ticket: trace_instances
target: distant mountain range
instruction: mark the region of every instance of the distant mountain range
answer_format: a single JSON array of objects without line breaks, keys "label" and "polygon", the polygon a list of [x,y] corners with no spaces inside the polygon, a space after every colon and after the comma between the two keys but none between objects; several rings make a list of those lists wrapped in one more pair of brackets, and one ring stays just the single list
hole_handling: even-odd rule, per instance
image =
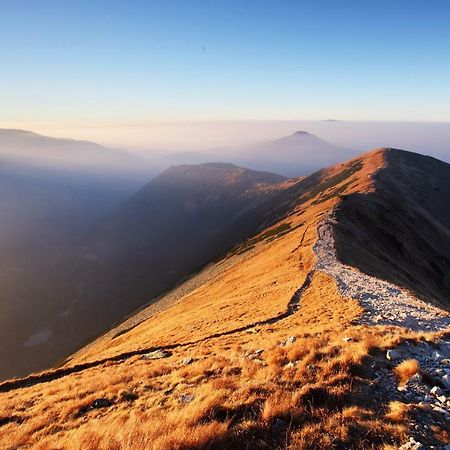
[{"label": "distant mountain range", "polygon": [[360,151],[349,149],[341,148],[323,140],[305,131],[298,131],[290,135],[275,140],[250,145],[215,149],[203,152],[178,153],[167,157],[167,161],[191,163],[197,163],[207,161],[229,161],[240,166],[247,167],[257,170],[267,171],[281,174],[290,177],[307,175],[321,168],[326,167],[351,158],[357,155]]},{"label": "distant mountain range", "polygon": [[42,168],[73,172],[77,171],[100,175],[106,173],[108,177],[113,175],[123,177],[131,175],[135,177],[139,175],[148,178],[151,162],[125,151],[107,148],[92,142],[48,137],[30,131],[10,129],[0,129],[0,160],[5,160],[37,168]]}]

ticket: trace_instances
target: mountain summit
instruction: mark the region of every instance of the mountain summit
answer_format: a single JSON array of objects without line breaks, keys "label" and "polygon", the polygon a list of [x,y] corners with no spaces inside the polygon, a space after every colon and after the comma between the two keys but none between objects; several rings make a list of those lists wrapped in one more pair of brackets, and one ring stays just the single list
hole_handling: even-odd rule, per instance
[{"label": "mountain summit", "polygon": [[257,144],[236,149],[229,149],[228,158],[238,162],[240,165],[247,166],[260,170],[268,170],[291,177],[308,174],[320,167],[330,166],[356,156],[357,151],[339,147],[325,141],[306,131],[300,130],[292,134],[272,141]]}]

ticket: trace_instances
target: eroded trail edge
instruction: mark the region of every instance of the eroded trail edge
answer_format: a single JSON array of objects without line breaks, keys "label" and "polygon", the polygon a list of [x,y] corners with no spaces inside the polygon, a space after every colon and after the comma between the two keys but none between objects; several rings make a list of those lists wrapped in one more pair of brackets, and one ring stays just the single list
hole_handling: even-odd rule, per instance
[{"label": "eroded trail edge", "polygon": [[359,302],[365,311],[357,323],[371,325],[392,325],[404,327],[416,331],[441,331],[447,329],[450,325],[450,317],[447,312],[429,304],[417,298],[408,292],[393,284],[375,277],[367,275],[350,266],[346,266],[337,259],[333,228],[336,221],[332,213],[318,226],[318,239],[314,246],[314,251],[317,257],[316,269],[328,274],[335,280],[341,295],[345,298],[352,298]]}]

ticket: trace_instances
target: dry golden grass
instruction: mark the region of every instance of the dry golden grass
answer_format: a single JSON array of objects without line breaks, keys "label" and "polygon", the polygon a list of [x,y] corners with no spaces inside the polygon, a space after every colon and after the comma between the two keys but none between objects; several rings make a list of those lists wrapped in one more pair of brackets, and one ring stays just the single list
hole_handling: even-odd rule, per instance
[{"label": "dry golden grass", "polygon": [[[360,311],[348,306],[354,302],[340,297],[332,280],[324,274],[316,273],[303,299],[305,310],[275,324],[261,328],[257,333],[240,333],[225,340],[219,338],[203,345],[174,350],[172,357],[161,360],[148,361],[135,357],[119,363],[107,364],[53,381],[0,395],[1,417],[17,416],[21,419],[0,427],[0,441],[3,448],[28,447],[42,449],[147,449],[242,448],[242,442],[252,442],[255,448],[325,449],[337,445],[363,448],[368,436],[375,442],[383,443],[392,437],[400,440],[405,434],[404,426],[381,414],[372,402],[368,403],[364,371],[375,349],[393,345],[402,338],[383,328],[375,329],[350,325]],[[98,398],[108,398],[113,404],[109,407],[94,409],[88,407]],[[320,312],[332,307],[330,314],[320,314],[314,326],[308,327],[314,313],[314,303]],[[281,348],[278,343],[291,335],[297,338],[293,344]],[[263,350],[258,360],[250,360],[246,355],[259,348]],[[187,366],[180,363],[187,354],[195,360]],[[352,342],[343,342],[343,336],[352,335]],[[188,404],[179,400],[190,395]]]},{"label": "dry golden grass", "polygon": [[400,423],[404,421],[407,417],[408,413],[411,409],[411,406],[402,402],[398,401],[393,401],[389,403],[389,410],[387,414],[386,413],[386,418],[394,422]]},{"label": "dry golden grass", "polygon": [[411,377],[420,372],[420,366],[417,360],[413,359],[409,359],[404,361],[397,365],[393,371],[398,381],[400,386],[405,385],[411,378]]}]

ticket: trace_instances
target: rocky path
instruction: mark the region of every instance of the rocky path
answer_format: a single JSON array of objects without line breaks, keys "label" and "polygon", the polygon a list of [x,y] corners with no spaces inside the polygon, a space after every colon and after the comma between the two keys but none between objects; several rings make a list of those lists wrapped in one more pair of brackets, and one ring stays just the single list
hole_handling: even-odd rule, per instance
[{"label": "rocky path", "polygon": [[[386,355],[386,362],[375,369],[374,390],[374,398],[379,397],[379,402],[398,401],[414,407],[414,411],[409,418],[409,438],[398,448],[402,450],[427,450],[431,449],[450,450],[450,446],[433,445],[432,428],[438,426],[442,429],[448,429],[450,421],[450,341],[445,337],[433,343],[421,342],[406,342],[394,349],[389,350]],[[343,297],[357,299],[365,311],[357,323],[371,325],[394,325],[417,331],[444,331],[450,326],[450,317],[447,312],[418,299],[408,292],[388,282],[362,273],[355,268],[343,264],[336,258],[335,243],[333,233],[334,218],[331,214],[318,228],[318,239],[313,248],[317,257],[316,269],[328,274],[336,281],[340,293]],[[420,371],[404,386],[398,386],[392,369],[403,361],[413,359],[419,363]]]},{"label": "rocky path", "polygon": [[343,264],[336,258],[335,243],[333,233],[334,218],[331,214],[318,228],[318,239],[314,247],[317,258],[316,269],[328,274],[335,279],[342,297],[357,299],[365,311],[359,323],[364,324],[395,325],[418,331],[441,331],[450,326],[450,316],[447,312],[418,299],[399,287],[388,282],[365,274],[352,267]]}]

